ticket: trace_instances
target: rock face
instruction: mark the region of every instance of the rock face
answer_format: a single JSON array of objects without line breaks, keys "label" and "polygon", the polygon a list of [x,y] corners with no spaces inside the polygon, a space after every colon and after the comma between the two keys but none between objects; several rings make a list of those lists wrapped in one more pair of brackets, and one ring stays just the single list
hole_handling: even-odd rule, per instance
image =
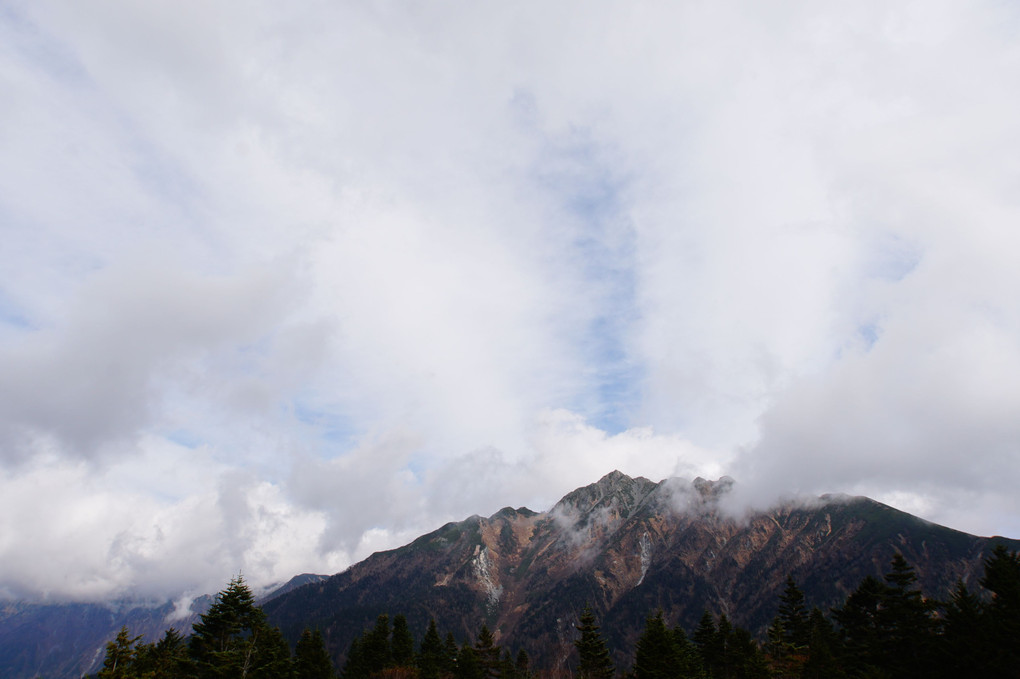
[{"label": "rock face", "polygon": [[475,517],[446,525],[399,549],[378,553],[325,581],[298,588],[267,603],[264,609],[291,640],[306,626],[321,628],[333,655],[340,661],[352,639],[383,613],[402,613],[419,636],[433,617],[441,629],[454,632],[459,641],[473,639],[483,621],[496,633],[498,643],[526,650],[538,666],[551,667],[566,662],[571,653],[575,621],[587,602],[599,613],[603,630],[622,667],[631,663],[623,649],[630,649],[648,614],[662,608],[668,621],[693,629],[704,610],[727,614],[733,622],[759,633],[773,617],[787,575],[792,575],[806,593],[808,604],[826,608],[852,591],[866,574],[881,576],[897,550],[913,565],[928,596],[944,596],[959,578],[976,586],[984,558],[997,541],[1016,551],[1019,541],[977,537],[932,524],[866,498],[824,497],[809,505],[788,505],[738,520],[719,512],[717,500],[733,483],[730,479],[655,482],[614,472],[593,484],[570,493],[546,513],[506,508],[487,518]]}]

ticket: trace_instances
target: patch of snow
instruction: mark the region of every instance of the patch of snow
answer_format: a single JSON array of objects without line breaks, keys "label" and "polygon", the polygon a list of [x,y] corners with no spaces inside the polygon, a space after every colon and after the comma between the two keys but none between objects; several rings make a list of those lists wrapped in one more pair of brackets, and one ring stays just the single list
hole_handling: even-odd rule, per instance
[{"label": "patch of snow", "polygon": [[488,605],[493,608],[497,605],[503,592],[503,587],[496,583],[492,573],[490,560],[488,557],[488,547],[482,547],[476,554],[472,560],[472,563],[476,576],[482,584],[486,592]]},{"label": "patch of snow", "polygon": [[646,530],[642,535],[639,542],[639,553],[641,564],[641,577],[635,586],[639,585],[643,582],[651,561],[652,547],[649,534]]}]

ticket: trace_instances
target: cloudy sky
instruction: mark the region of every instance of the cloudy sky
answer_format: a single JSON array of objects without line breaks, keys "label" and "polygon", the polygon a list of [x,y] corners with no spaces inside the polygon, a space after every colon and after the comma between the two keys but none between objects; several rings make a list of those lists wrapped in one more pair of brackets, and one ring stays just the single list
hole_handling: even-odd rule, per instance
[{"label": "cloudy sky", "polygon": [[863,493],[970,533],[1020,535],[1020,9],[1002,0],[901,2],[483,2],[465,1],[274,2],[5,0],[0,9],[0,595],[86,599],[215,591],[240,570],[257,586],[307,571],[328,573],[450,521],[512,505],[546,509],[565,493],[614,469],[652,478],[732,475],[747,502],[765,504],[786,493]]}]

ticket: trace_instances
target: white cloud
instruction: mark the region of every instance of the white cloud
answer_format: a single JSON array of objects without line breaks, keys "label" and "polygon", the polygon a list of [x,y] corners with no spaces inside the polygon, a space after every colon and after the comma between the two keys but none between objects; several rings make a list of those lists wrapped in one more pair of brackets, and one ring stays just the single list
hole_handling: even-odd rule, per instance
[{"label": "white cloud", "polygon": [[[1017,239],[1016,14],[1000,3],[677,3],[339,4],[281,8],[272,4],[109,2],[81,6],[61,2],[15,3],[0,19],[0,84],[8,94],[0,114],[0,454],[7,512],[37,517],[7,526],[0,559],[7,589],[87,597],[137,587],[180,591],[211,586],[241,566],[256,585],[301,570],[331,570],[449,520],[511,504],[546,509],[563,493],[614,469],[652,477],[733,474],[750,495],[766,501],[778,492],[867,491],[975,532],[1015,532],[1016,426],[1019,321],[1014,298]],[[52,566],[36,567],[27,540],[34,534]],[[208,552],[208,569],[181,558]]]}]

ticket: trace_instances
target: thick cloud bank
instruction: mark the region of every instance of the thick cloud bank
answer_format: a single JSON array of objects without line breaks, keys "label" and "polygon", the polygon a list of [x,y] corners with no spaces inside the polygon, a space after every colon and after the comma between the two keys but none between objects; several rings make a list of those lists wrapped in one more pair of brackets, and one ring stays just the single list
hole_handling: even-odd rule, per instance
[{"label": "thick cloud bank", "polygon": [[1020,373],[1019,164],[1020,14],[1002,2],[689,2],[343,3],[69,2],[9,2],[0,12],[0,559],[0,594],[81,599],[214,591],[240,570],[256,586],[306,571],[329,572],[451,520],[525,503],[538,510],[614,468],[652,478],[732,475],[744,502],[760,506],[789,493],[862,492],[966,531],[1020,535]]}]

